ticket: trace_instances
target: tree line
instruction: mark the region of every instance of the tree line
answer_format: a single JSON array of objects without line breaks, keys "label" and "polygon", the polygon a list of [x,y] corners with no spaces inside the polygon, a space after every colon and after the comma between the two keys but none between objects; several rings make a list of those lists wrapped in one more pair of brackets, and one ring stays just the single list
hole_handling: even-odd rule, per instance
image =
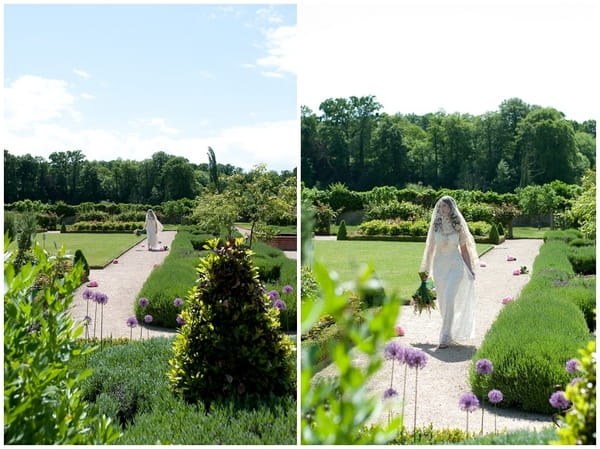
[{"label": "tree line", "polygon": [[440,111],[423,115],[379,112],[384,108],[373,96],[347,98],[330,98],[320,104],[318,114],[305,106],[301,106],[301,166],[302,180],[307,187],[325,188],[332,183],[342,182],[352,189],[365,191],[377,186],[389,185],[401,188],[411,184],[420,184],[437,188],[492,190],[503,193],[529,185],[540,185],[557,180],[570,184],[578,182],[587,169],[595,169],[595,156],[596,120],[587,120],[582,123],[568,119],[556,109],[530,105],[518,98],[513,98],[503,101],[498,110],[477,115]]},{"label": "tree line", "polygon": [[[105,201],[119,203],[141,203],[154,204],[186,198],[193,199],[207,190],[219,192],[225,188],[227,181],[235,175],[242,177],[247,175],[242,168],[216,162],[214,151],[208,147],[209,163],[195,164],[185,158],[168,154],[162,151],[154,153],[151,158],[140,161],[118,159],[111,161],[88,161],[81,150],[50,153],[48,160],[28,154],[21,156],[12,155],[8,150],[4,149],[4,203],[11,203],[27,199],[51,203],[62,201],[68,204]],[[295,176],[295,171],[284,171],[277,175],[284,179]]]}]

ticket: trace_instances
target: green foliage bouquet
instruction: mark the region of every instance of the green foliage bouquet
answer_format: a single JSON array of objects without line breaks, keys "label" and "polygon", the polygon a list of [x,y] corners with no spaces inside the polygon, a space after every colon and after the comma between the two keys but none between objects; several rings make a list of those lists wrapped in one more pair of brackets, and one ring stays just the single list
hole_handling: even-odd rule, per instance
[{"label": "green foliage bouquet", "polygon": [[421,284],[417,290],[412,297],[412,304],[413,304],[415,313],[421,314],[423,310],[427,310],[430,314],[432,309],[436,309],[436,303],[435,305],[436,296],[436,292],[432,289],[431,284],[427,282],[428,273],[424,272],[420,272],[419,276],[421,280]]}]

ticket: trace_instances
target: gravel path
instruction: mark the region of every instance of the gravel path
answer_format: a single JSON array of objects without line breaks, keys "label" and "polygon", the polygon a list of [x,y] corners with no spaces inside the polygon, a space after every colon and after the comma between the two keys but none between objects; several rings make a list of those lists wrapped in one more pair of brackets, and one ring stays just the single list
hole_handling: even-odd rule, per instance
[{"label": "gravel path", "polygon": [[[397,323],[405,329],[405,336],[393,339],[404,345],[421,349],[428,354],[427,366],[419,372],[416,426],[422,427],[432,423],[434,428],[465,428],[466,416],[458,407],[458,401],[461,394],[470,391],[468,373],[472,357],[480,346],[486,333],[503,306],[501,299],[509,295],[516,298],[522,288],[530,279],[529,275],[513,276],[513,269],[526,265],[530,270],[541,246],[542,240],[522,240],[509,240],[483,255],[481,259],[488,266],[478,268],[476,272],[476,295],[477,299],[475,337],[457,346],[452,346],[446,349],[437,349],[439,331],[441,327],[441,315],[436,309],[430,316],[425,312],[421,315],[415,315],[411,306],[403,306]],[[550,416],[503,409],[494,410],[485,405],[484,433],[494,433],[494,420],[491,414],[496,414],[498,429],[540,429],[551,424]],[[383,367],[370,380],[367,385],[368,391],[379,397],[390,385],[391,361],[385,361]],[[409,370],[407,377],[407,396],[405,406],[405,425],[412,430],[414,422],[415,404],[415,370]],[[481,411],[470,414],[469,431],[479,431],[481,424]],[[394,387],[402,396],[403,367],[400,371],[396,365]],[[335,366],[331,365],[320,372],[317,376],[333,376],[336,372]],[[364,363],[366,359],[360,353],[354,359],[357,364]],[[387,420],[387,413],[382,413],[378,421],[384,424]],[[518,259],[512,262],[506,260],[508,254]],[[400,414],[401,408],[399,404],[392,412]]]},{"label": "gravel path", "polygon": [[[156,264],[161,264],[170,251],[148,251],[146,238],[117,258],[118,262],[109,265],[102,269],[90,269],[89,281],[96,280],[99,286],[91,289],[108,295],[108,303],[104,306],[103,319],[103,337],[130,337],[130,329],[126,324],[126,319],[134,315],[133,305],[140,290]],[[74,299],[71,311],[75,320],[83,320],[88,302],[83,299],[82,294],[88,287],[85,283],[74,292]],[[176,331],[168,329],[144,325],[143,337],[162,336],[174,335]],[[164,231],[160,233],[159,240],[170,248],[177,231]],[[97,313],[95,336],[100,337],[100,308]],[[140,339],[140,327],[133,329],[133,339]],[[94,318],[94,303],[90,301],[88,315]],[[89,325],[89,335],[94,336],[94,322]]]},{"label": "gravel path", "polygon": [[[118,263],[110,264],[102,269],[90,269],[89,281],[98,281],[98,287],[90,288],[94,291],[99,291],[108,295],[108,303],[104,306],[103,319],[103,337],[131,337],[138,340],[142,329],[143,338],[161,336],[171,336],[176,334],[176,330],[143,324],[132,330],[126,325],[126,320],[134,314],[133,305],[144,283],[156,265],[162,263],[170,251],[148,251],[146,238],[117,258]],[[87,314],[94,319],[95,311],[95,303],[84,300],[82,294],[88,287],[86,282],[74,291],[74,300],[71,307],[71,312],[76,320],[81,321]],[[162,231],[159,237],[160,242],[170,248],[177,231]],[[101,316],[99,307],[96,317],[96,329],[94,335],[94,322],[89,325],[89,335],[99,337]],[[286,257],[296,259],[296,251],[285,251]],[[295,334],[290,334],[290,338],[295,339]]]}]

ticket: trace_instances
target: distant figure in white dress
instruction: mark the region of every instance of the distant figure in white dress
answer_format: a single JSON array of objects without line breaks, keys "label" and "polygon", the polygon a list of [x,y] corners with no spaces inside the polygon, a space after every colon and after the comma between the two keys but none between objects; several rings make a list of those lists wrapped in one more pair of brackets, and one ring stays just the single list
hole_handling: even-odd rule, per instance
[{"label": "distant figure in white dress", "polygon": [[432,276],[435,286],[437,299],[443,322],[439,337],[439,348],[446,348],[455,341],[473,338],[474,326],[475,294],[474,290],[475,268],[478,257],[474,240],[469,230],[466,222],[459,210],[454,199],[449,196],[443,196],[436,204],[433,211],[420,271]]},{"label": "distant figure in white dress", "polygon": [[152,209],[148,209],[146,216],[146,219],[144,224],[144,228],[147,234],[148,248],[149,251],[159,251],[163,250],[163,247],[159,245],[158,238],[159,232],[163,231],[163,225],[160,223]]}]

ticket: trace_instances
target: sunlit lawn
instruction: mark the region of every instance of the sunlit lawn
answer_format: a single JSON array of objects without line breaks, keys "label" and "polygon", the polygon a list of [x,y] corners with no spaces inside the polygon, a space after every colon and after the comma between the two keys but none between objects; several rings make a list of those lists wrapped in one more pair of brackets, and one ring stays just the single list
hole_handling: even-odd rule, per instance
[{"label": "sunlit lawn", "polygon": [[[131,247],[145,238],[145,236],[136,236],[132,233],[40,233],[36,235],[36,240],[52,255],[56,254],[63,244],[66,246],[67,254],[74,254],[78,248],[82,251],[90,267],[97,268],[105,266]],[[16,244],[14,241],[9,247],[10,250],[16,249]],[[45,242],[43,237],[45,235]]]},{"label": "sunlit lawn", "polygon": [[[341,281],[349,281],[355,278],[359,265],[371,262],[377,275],[383,281],[387,295],[395,291],[402,300],[408,301],[417,288],[420,282],[418,272],[425,245],[425,242],[393,242],[371,241],[337,241],[315,240],[315,257],[329,269],[338,272]],[[494,245],[487,244],[477,244],[477,249],[479,254]]]},{"label": "sunlit lawn", "polygon": [[513,227],[513,237],[516,239],[522,238],[523,239],[529,238],[534,239],[542,239],[545,233],[551,229],[548,227],[544,227],[540,229],[536,227]]}]

